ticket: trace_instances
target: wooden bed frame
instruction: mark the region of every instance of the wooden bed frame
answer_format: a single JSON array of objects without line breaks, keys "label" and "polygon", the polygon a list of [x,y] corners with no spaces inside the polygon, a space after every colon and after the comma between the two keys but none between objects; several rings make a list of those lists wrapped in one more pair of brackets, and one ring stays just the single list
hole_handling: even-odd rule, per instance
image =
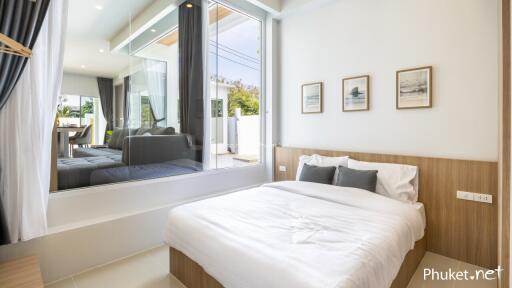
[{"label": "wooden bed frame", "polygon": [[[170,272],[188,288],[221,288],[223,287],[216,279],[211,276],[197,263],[180,251],[170,246],[169,254],[170,264]],[[426,251],[426,236],[415,243],[414,249],[408,252],[395,279],[390,288],[406,288],[409,282],[416,270]]]}]

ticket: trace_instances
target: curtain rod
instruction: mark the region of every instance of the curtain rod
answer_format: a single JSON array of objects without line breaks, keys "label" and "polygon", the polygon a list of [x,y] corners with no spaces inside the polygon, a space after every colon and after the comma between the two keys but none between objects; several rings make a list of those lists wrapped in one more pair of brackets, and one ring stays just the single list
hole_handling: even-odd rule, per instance
[{"label": "curtain rod", "polygon": [[2,43],[6,46],[0,48],[0,53],[3,53],[15,55],[30,58],[32,55],[32,50],[24,46],[18,42],[12,39],[4,34],[0,33],[0,43]]}]

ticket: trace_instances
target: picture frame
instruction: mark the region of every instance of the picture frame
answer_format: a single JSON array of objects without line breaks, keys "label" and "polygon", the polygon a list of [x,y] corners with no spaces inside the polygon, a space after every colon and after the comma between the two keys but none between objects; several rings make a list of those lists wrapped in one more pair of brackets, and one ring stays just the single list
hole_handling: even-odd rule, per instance
[{"label": "picture frame", "polygon": [[342,112],[364,111],[368,111],[370,108],[370,75],[361,75],[363,76],[358,76],[347,78],[342,79]]},{"label": "picture frame", "polygon": [[302,105],[302,114],[306,114],[323,113],[323,82],[315,82],[313,83],[309,83],[301,85],[302,99],[301,97]]},{"label": "picture frame", "polygon": [[407,109],[428,108],[432,108],[432,66],[426,66],[422,67],[400,70],[396,72],[396,109]]}]

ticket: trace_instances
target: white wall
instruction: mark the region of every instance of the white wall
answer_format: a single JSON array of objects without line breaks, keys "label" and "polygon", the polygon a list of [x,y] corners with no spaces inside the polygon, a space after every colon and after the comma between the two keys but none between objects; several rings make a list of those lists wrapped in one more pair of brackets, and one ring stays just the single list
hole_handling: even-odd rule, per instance
[{"label": "white wall", "polygon": [[96,77],[69,73],[64,73],[63,76],[61,91],[62,94],[79,95],[86,96],[99,97],[99,91]]},{"label": "white wall", "polygon": [[[498,0],[344,0],[326,2],[312,9],[284,17],[281,24],[281,66],[280,143],[285,146],[307,147],[397,154],[484,160],[498,160]],[[395,106],[395,70],[425,65],[433,65],[433,108],[396,111]],[[341,112],[341,78],[369,73],[371,77],[371,110],[367,112]],[[325,81],[324,114],[301,115],[300,84],[313,81]]]},{"label": "white wall", "polygon": [[260,115],[254,115],[252,116],[241,116],[238,121],[238,154],[243,155],[247,155],[254,156],[259,155],[261,148],[260,134],[254,132],[260,130],[261,121],[260,120]]}]

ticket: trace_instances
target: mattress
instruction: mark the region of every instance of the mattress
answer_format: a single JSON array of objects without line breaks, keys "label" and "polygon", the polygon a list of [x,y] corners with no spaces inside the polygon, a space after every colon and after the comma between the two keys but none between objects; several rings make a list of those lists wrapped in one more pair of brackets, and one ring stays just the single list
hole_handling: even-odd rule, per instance
[{"label": "mattress", "polygon": [[426,228],[426,216],[424,204],[420,202],[415,202],[417,203],[412,204],[414,208],[415,209],[416,209],[421,216],[424,228],[425,226]]},{"label": "mattress", "polygon": [[166,235],[167,244],[182,252],[198,264],[225,287],[294,287],[299,288],[328,287],[389,287],[396,276],[408,251],[414,248],[414,243],[424,236],[424,219],[421,215],[421,205],[408,204],[360,189],[296,181],[268,183],[259,187],[191,203],[172,209],[169,213]]}]

